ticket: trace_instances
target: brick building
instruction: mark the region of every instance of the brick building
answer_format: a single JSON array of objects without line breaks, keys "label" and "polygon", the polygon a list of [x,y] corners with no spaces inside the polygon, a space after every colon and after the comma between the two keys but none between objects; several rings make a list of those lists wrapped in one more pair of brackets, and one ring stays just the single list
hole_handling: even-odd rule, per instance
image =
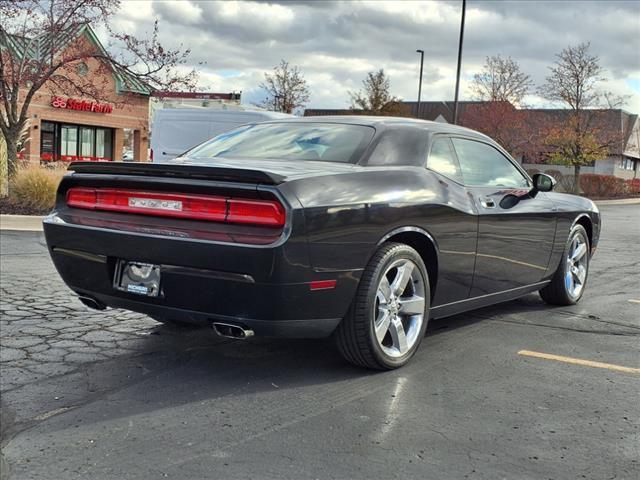
[{"label": "brick building", "polygon": [[[74,71],[65,73],[99,86],[103,100],[99,102],[87,97],[67,95],[52,82],[47,82],[35,95],[28,109],[29,124],[27,136],[19,157],[32,162],[89,160],[94,161],[122,161],[123,145],[126,133],[132,133],[133,161],[147,161],[149,133],[149,98],[152,92],[151,88],[125,72],[119,71],[95,58],[88,58],[74,65]],[[96,49],[100,54],[108,55],[90,27],[85,24],[58,34],[58,38],[28,39],[14,36],[9,39],[9,47],[17,57],[41,55],[37,47],[44,43],[59,45],[57,54],[64,55],[66,48]]]}]

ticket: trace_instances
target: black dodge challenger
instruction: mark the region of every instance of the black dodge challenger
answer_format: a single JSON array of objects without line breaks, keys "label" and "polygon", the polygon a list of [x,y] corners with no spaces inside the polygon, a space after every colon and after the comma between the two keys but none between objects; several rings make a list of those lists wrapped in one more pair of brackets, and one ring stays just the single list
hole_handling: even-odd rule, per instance
[{"label": "black dodge challenger", "polygon": [[584,293],[590,260],[599,241],[600,215],[593,201],[551,191],[556,181],[544,174],[529,176],[496,142],[481,134],[461,127],[409,119],[349,116],[305,118],[246,125],[213,138],[168,163],[74,163],[60,185],[55,208],[43,223],[51,256],[62,278],[86,305],[98,309],[114,307],[141,312],[161,322],[185,322],[211,325],[219,335],[240,338],[256,335],[307,338],[333,335],[345,358],[356,365],[380,369],[398,368],[412,358],[424,335],[429,320],[512,299],[536,291],[550,304],[567,305],[577,302]]}]

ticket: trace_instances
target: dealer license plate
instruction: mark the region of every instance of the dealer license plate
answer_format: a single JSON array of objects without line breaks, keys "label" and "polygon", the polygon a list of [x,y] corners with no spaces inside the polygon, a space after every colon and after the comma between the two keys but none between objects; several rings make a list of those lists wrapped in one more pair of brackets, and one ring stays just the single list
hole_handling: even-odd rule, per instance
[{"label": "dealer license plate", "polygon": [[152,297],[157,297],[160,293],[161,270],[159,265],[133,261],[119,260],[116,267],[114,282],[114,287],[119,290],[134,294]]}]

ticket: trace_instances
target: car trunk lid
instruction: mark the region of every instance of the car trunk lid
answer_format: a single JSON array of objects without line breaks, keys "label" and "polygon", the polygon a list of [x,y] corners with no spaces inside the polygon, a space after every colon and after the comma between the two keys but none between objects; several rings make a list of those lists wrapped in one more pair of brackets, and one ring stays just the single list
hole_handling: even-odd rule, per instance
[{"label": "car trunk lid", "polygon": [[198,179],[271,185],[278,185],[295,179],[349,172],[361,167],[351,164],[316,161],[294,161],[263,159],[235,158],[231,159],[219,158],[214,159],[206,158],[190,158],[183,157],[164,163],[110,162],[73,162],[68,169],[77,173],[88,174],[99,174],[147,176],[166,178]]}]

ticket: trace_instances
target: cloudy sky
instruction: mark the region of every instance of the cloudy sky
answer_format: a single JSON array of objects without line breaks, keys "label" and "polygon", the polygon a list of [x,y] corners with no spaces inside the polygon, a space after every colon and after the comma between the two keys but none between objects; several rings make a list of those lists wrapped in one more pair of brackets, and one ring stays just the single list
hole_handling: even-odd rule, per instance
[{"label": "cloudy sky", "polygon": [[[419,68],[418,48],[426,51],[422,100],[449,100],[453,99],[461,1],[189,1],[123,0],[123,6],[114,20],[115,27],[141,34],[150,30],[154,18],[159,20],[163,43],[174,46],[180,44],[192,48],[192,65],[205,62],[200,68],[200,86],[207,91],[225,92],[243,90],[243,102],[257,102],[265,98],[259,87],[265,72],[284,59],[302,68],[311,90],[310,108],[348,108],[348,90],[358,90],[368,71],[383,67],[390,77],[392,93],[407,100],[416,100]],[[481,68],[487,55],[501,54],[515,58],[538,85],[542,83],[556,54],[567,45],[590,41],[610,80],[602,86],[607,90],[630,96],[625,109],[640,114],[640,1],[528,1],[468,0],[467,7],[461,94],[462,99],[470,99],[469,80]],[[525,100],[531,105],[552,106],[533,94]]]}]

